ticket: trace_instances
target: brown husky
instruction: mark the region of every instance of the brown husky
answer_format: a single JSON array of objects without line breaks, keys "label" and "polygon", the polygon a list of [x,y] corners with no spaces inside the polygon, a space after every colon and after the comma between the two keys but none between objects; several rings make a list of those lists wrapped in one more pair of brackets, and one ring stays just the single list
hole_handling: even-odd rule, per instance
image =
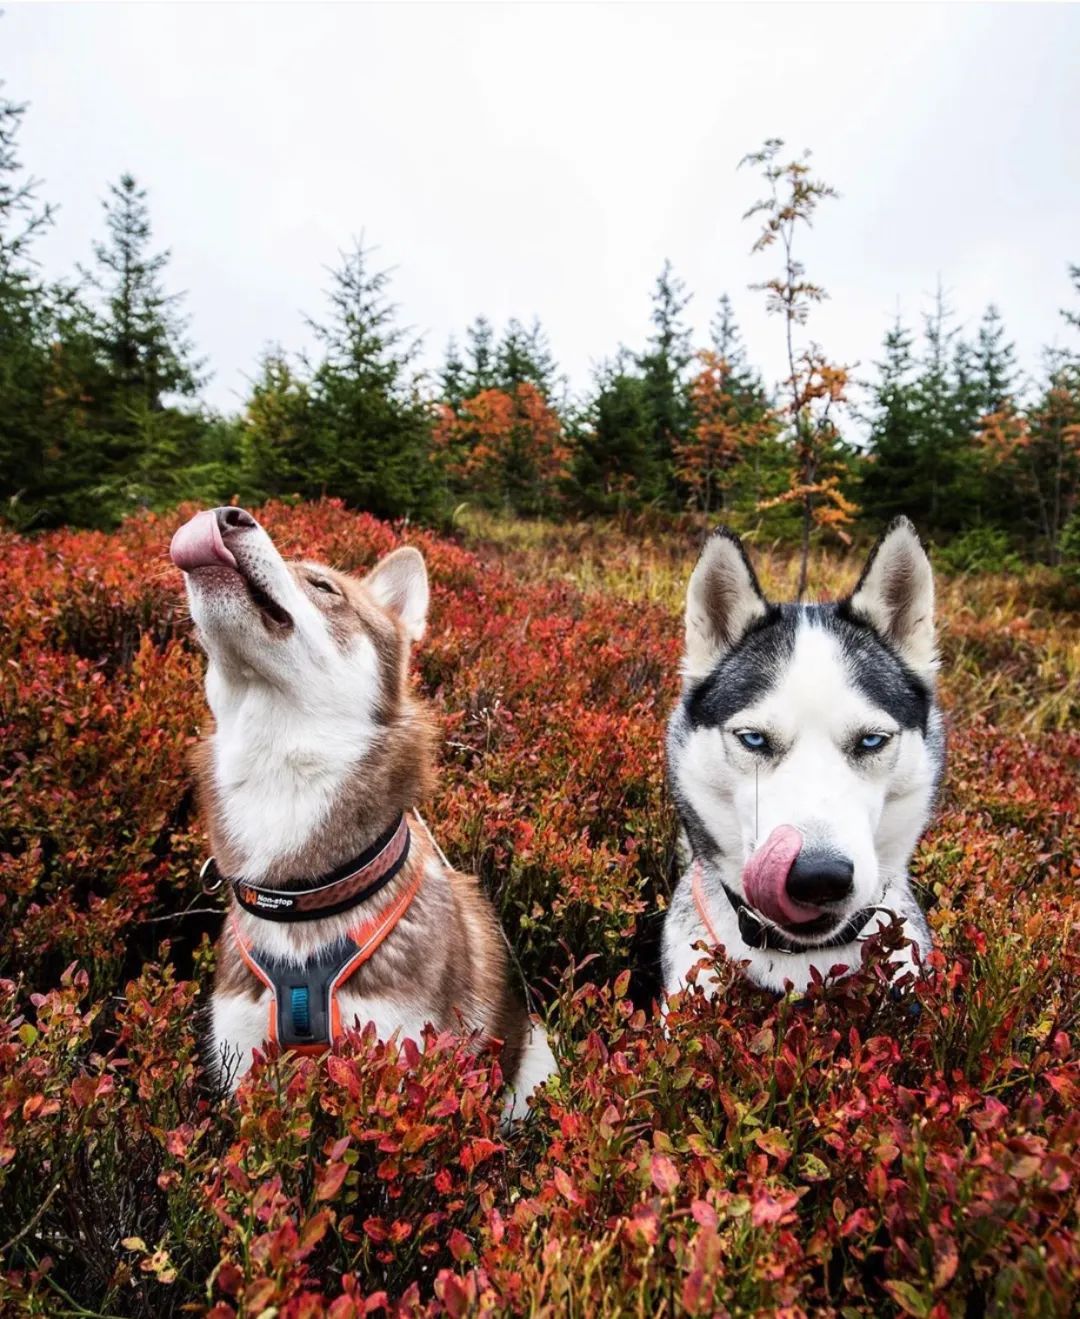
[{"label": "brown husky", "polygon": [[496,916],[474,879],[448,867],[415,812],[432,779],[434,729],[429,711],[409,689],[409,647],[423,635],[430,596],[423,557],[410,546],[395,550],[361,580],[309,562],[286,562],[250,513],[232,507],[200,512],[174,535],[170,557],[184,572],[192,616],[207,656],[206,691],[215,729],[195,753],[199,795],[217,871],[231,887],[230,911],[221,936],[211,1006],[211,1052],[233,1085],[250,1065],[253,1050],[271,1043],[300,1052],[322,1052],[345,1028],[374,1022],[379,1035],[418,1038],[425,1023],[502,1043],[502,1069],[513,1091],[511,1115],[525,1112],[525,1097],[555,1069],[547,1039],[509,987],[507,951]]}]

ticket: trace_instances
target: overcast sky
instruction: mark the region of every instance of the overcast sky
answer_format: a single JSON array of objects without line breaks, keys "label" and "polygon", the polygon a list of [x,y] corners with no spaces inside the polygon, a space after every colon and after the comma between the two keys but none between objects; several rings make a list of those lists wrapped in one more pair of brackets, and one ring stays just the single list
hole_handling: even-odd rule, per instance
[{"label": "overcast sky", "polygon": [[56,228],[37,249],[47,274],[69,273],[100,233],[105,184],[130,170],[149,191],[157,242],[172,249],[169,286],[186,290],[193,337],[214,371],[206,396],[219,407],[236,407],[264,345],[307,346],[303,312],[320,313],[327,267],[361,230],[395,272],[393,290],[403,321],[425,336],[425,361],[438,365],[448,336],[482,312],[497,323],[539,315],[574,388],[587,386],[592,363],[647,336],[650,286],[667,257],[695,295],[688,311],[701,343],[718,295],[729,290],[752,358],[773,381],[782,373],[781,328],[746,285],[771,273],[773,258],[749,256],[755,228],[739,217],[759,193],[759,181],[736,162],[770,135],[784,138],[793,152],[811,146],[818,171],[841,192],[801,243],[808,270],[831,294],[808,328],[833,358],[869,366],[896,311],[917,323],[940,275],[962,320],[973,328],[988,300],[998,302],[1027,370],[1037,369],[1041,345],[1068,336],[1056,312],[1069,298],[1066,265],[1080,261],[1080,5],[626,5],[14,4],[0,17],[0,71],[8,97],[28,101],[20,155],[60,208]]}]

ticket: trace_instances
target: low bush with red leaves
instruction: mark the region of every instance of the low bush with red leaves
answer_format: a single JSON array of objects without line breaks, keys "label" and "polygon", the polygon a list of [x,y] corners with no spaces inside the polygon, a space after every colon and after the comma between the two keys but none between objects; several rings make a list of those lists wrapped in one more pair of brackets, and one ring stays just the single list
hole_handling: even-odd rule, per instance
[{"label": "low bush with red leaves", "polygon": [[[1080,1301],[1080,954],[1078,946],[1076,617],[1035,604],[1040,582],[944,582],[945,694],[953,729],[947,795],[914,867],[938,944],[919,983],[892,984],[891,930],[872,942],[860,974],[779,999],[752,990],[728,967],[717,1003],[692,988],[656,1012],[658,919],[670,890],[675,822],[663,791],[662,729],[678,680],[678,597],[695,547],[573,528],[474,545],[385,525],[330,502],[261,512],[282,548],[358,570],[406,538],[425,552],[433,581],[432,628],[417,656],[418,684],[437,704],[444,734],[441,785],[426,814],[443,847],[490,892],[547,1019],[561,1069],[517,1130],[502,1130],[499,1064],[446,1035],[398,1044],[356,1034],[325,1060],[266,1059],[230,1099],[212,1091],[199,1065],[198,1026],[221,911],[197,879],[203,849],[185,759],[204,716],[200,661],[165,547],[179,517],[139,517],[112,536],[67,531],[31,539],[0,532],[0,1017],[0,1309],[13,1315],[264,1316],[652,1314],[826,1316],[1069,1315]],[[849,579],[853,565],[831,564],[831,580]]]}]

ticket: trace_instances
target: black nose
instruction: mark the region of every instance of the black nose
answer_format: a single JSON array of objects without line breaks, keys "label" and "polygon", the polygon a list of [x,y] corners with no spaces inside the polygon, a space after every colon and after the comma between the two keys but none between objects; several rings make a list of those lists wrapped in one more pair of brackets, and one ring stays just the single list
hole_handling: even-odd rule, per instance
[{"label": "black nose", "polygon": [[222,535],[225,536],[232,532],[257,527],[254,517],[243,508],[231,507],[218,507],[215,512],[219,529]]},{"label": "black nose", "polygon": [[788,874],[786,888],[788,896],[795,901],[813,905],[826,905],[839,902],[848,897],[852,891],[854,867],[850,860],[836,853],[804,848],[798,855]]}]

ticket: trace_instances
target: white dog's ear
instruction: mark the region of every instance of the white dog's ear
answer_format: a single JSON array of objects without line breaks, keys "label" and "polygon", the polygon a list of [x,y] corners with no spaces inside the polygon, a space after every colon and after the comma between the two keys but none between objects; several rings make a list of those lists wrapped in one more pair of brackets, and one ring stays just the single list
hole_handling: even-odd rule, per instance
[{"label": "white dog's ear", "polygon": [[411,641],[418,641],[424,634],[429,604],[429,586],[425,562],[420,552],[410,545],[393,551],[379,562],[363,581],[377,602],[400,619]]},{"label": "white dog's ear", "polygon": [[849,602],[851,610],[869,624],[891,645],[910,668],[926,681],[932,682],[937,665],[934,617],[934,587],[931,565],[917,533],[909,520],[902,516],[893,521],[873,550]]},{"label": "white dog's ear", "polygon": [[765,616],[769,606],[738,537],[724,527],[710,535],[690,579],[686,603],[683,675],[688,682],[701,680],[709,674],[722,654],[736,644],[746,631]]}]

